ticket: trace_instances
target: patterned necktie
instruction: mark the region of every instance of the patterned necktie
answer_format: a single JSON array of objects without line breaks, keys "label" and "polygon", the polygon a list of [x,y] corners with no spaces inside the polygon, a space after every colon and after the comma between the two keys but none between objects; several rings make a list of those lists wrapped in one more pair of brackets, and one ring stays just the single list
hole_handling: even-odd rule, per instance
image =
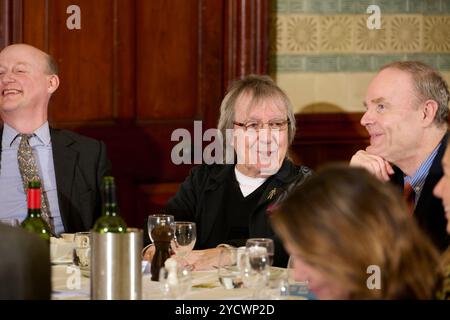
[{"label": "patterned necktie", "polygon": [[408,182],[404,183],[403,196],[407,203],[409,211],[412,215],[414,213],[415,205],[415,192],[410,183]]},{"label": "patterned necktie", "polygon": [[35,135],[31,134],[18,134],[21,139],[20,143],[17,156],[18,160],[19,170],[22,178],[25,194],[28,189],[28,182],[38,179],[41,183],[41,215],[43,219],[47,222],[51,229],[53,234],[54,227],[51,220],[50,215],[47,196],[43,189],[43,184],[38,171],[35,158],[31,147],[29,143],[29,139]]}]

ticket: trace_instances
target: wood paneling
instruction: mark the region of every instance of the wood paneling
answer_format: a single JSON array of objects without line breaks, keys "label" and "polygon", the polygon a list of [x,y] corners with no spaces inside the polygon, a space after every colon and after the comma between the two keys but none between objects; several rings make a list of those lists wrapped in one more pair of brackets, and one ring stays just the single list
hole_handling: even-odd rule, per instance
[{"label": "wood paneling", "polygon": [[0,49],[4,47],[10,43],[22,41],[22,35],[23,13],[22,0],[0,0]]},{"label": "wood paneling", "polygon": [[363,113],[351,113],[349,114],[300,114],[296,116],[297,124],[297,130],[295,138],[292,145],[290,154],[294,161],[308,166],[315,169],[326,163],[340,161],[348,162],[356,151],[360,149],[364,149],[368,144],[368,135],[366,130],[361,126],[360,121]]},{"label": "wood paneling", "polygon": [[[60,67],[60,74],[61,86],[52,100],[51,119],[58,122],[79,121],[112,121],[115,117],[113,98],[114,87],[117,80],[113,75],[117,65],[113,63],[117,48],[114,41],[117,36],[117,32],[114,28],[114,9],[117,4],[117,0],[80,0],[76,1],[70,0],[48,0],[48,14],[50,18],[47,23],[46,40],[48,47],[47,51],[56,57]],[[66,26],[66,20],[69,15],[66,12],[67,7],[73,4],[78,5],[81,9],[81,30],[69,30]]]},{"label": "wood paneling", "polygon": [[139,121],[173,119],[189,119],[200,118],[201,112],[198,102],[199,58],[200,49],[199,42],[199,7],[202,2],[181,0],[165,1],[144,1],[137,1],[137,14],[136,25],[139,30],[137,38],[137,117]]},{"label": "wood paneling", "polygon": [[225,6],[226,13],[225,18],[225,32],[224,36],[225,40],[225,71],[224,69],[225,85],[227,86],[234,80],[248,74],[267,74],[268,68],[269,24],[269,0],[250,0],[246,1],[228,0]]}]

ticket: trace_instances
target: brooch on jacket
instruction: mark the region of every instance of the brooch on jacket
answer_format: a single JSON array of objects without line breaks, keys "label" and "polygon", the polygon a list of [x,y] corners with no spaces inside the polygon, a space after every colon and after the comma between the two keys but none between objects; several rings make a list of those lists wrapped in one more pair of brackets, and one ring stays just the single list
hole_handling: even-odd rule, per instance
[{"label": "brooch on jacket", "polygon": [[276,194],[276,188],[275,188],[271,190],[267,198],[267,200],[272,200],[272,199]]}]

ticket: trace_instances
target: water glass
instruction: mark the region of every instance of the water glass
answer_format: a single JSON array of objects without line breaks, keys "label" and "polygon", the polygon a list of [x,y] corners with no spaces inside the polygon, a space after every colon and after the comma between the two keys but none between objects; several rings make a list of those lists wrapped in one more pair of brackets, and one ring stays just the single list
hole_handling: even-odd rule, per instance
[{"label": "water glass", "polygon": [[90,250],[91,252],[90,241],[90,232],[77,232],[75,235],[74,240],[73,261],[74,265],[79,266],[80,270],[86,272],[90,270],[90,261],[91,257]]},{"label": "water glass", "polygon": [[190,292],[192,285],[192,280],[190,271],[185,267],[176,267],[176,274],[169,272],[169,269],[165,267],[162,267],[159,272],[159,281],[160,289],[166,299],[183,299]]},{"label": "water glass", "polygon": [[239,288],[243,287],[243,283],[241,273],[239,267],[239,261],[243,253],[245,253],[245,247],[236,248],[232,247],[221,247],[219,253],[218,270],[218,274],[219,280],[222,285],[225,289],[230,289]]},{"label": "water glass", "polygon": [[[246,241],[246,248],[264,248],[267,253],[268,259],[268,266],[272,266],[273,262],[274,250],[274,243],[272,239],[268,238],[251,238]],[[260,250],[258,249],[251,249],[254,250]]]}]

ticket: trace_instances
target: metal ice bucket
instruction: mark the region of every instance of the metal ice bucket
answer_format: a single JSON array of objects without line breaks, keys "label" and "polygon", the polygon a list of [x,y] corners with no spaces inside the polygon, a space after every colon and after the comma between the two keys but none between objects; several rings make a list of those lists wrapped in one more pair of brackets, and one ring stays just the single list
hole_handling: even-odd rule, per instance
[{"label": "metal ice bucket", "polygon": [[91,257],[91,299],[96,300],[140,300],[142,297],[142,280],[141,257],[143,235],[141,229],[128,228],[126,233],[107,233],[101,234],[97,232],[92,232]]}]

